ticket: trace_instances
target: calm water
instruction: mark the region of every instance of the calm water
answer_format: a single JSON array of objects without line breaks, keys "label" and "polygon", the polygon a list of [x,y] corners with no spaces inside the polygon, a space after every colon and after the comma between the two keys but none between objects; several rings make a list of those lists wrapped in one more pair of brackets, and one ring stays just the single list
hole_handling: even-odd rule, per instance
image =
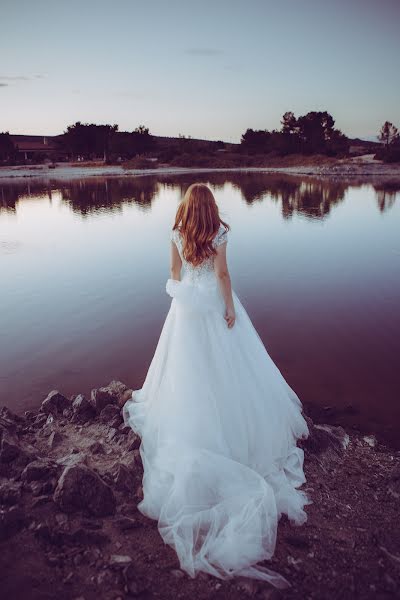
[{"label": "calm water", "polygon": [[1,270],[0,353],[1,402],[20,412],[38,405],[50,390],[56,388],[68,395],[81,392],[89,394],[91,389],[118,378],[134,388],[141,387],[170,304],[164,285],[169,275],[169,232],[179,200],[187,186],[194,181],[207,181],[213,189],[223,217],[232,227],[228,252],[233,287],[246,308],[270,354],[313,418],[357,427],[366,432],[374,432],[400,448],[399,354],[400,350],[400,185],[358,184],[255,174],[212,173],[178,176],[102,179],[44,183],[38,182],[0,183],[0,266]]}]

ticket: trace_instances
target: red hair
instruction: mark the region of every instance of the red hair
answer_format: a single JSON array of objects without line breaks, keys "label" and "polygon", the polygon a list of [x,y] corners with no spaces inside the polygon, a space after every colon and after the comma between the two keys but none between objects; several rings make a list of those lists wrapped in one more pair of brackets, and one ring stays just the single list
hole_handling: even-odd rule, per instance
[{"label": "red hair", "polygon": [[193,183],[187,190],[177,210],[173,230],[178,229],[182,237],[183,244],[182,249],[185,260],[197,266],[205,259],[216,254],[216,251],[212,244],[212,242],[222,223],[226,231],[230,230],[230,226],[221,219],[219,215],[219,210],[212,192],[206,184],[198,183]]}]

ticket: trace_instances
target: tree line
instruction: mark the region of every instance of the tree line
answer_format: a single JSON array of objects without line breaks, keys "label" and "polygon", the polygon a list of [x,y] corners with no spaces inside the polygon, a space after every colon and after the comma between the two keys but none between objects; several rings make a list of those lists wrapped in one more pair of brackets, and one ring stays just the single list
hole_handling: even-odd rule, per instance
[{"label": "tree line", "polygon": [[[108,163],[118,160],[137,160],[137,157],[153,157],[162,162],[179,164],[183,161],[193,162],[194,155],[207,161],[224,149],[239,161],[241,155],[254,156],[300,154],[324,154],[330,156],[346,156],[349,150],[350,142],[349,138],[335,127],[335,119],[326,111],[313,111],[297,118],[292,111],[287,111],[282,117],[280,130],[260,130],[246,129],[239,145],[227,144],[221,141],[211,142],[196,140],[184,135],[161,142],[157,137],[152,135],[147,127],[141,125],[131,132],[119,131],[118,125],[86,123],[78,122],[67,127],[63,134],[51,139],[58,144],[59,155],[72,160],[86,160],[101,159]],[[377,137],[382,144],[375,157],[388,162],[400,161],[400,136],[397,128],[386,120]],[[9,133],[4,131],[0,136],[0,162],[11,164],[21,159]]]},{"label": "tree line", "polygon": [[339,130],[334,127],[335,121],[327,111],[320,112],[312,111],[303,116],[296,118],[293,112],[289,111],[284,114],[281,121],[281,129],[272,131],[247,129],[241,139],[241,146],[250,153],[268,153],[274,151],[282,155],[295,153],[308,154],[326,154],[332,156],[347,154],[349,146],[349,139]]}]

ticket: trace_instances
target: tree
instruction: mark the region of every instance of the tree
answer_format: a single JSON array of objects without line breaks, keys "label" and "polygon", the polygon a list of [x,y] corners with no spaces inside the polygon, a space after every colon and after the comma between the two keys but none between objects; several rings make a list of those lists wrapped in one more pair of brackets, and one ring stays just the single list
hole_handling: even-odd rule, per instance
[{"label": "tree", "polygon": [[0,134],[0,161],[8,161],[14,158],[16,154],[16,149],[14,144],[9,133],[10,132],[4,132]]},{"label": "tree", "polygon": [[250,128],[242,135],[241,140],[241,144],[243,148],[247,151],[251,153],[257,153],[268,152],[271,150],[270,146],[271,136],[271,132],[264,130],[254,130]]},{"label": "tree", "polygon": [[379,132],[378,139],[385,144],[386,151],[388,151],[390,145],[398,141],[399,137],[398,129],[390,122],[386,121]]},{"label": "tree", "polygon": [[290,111],[286,112],[285,112],[281,120],[282,128],[281,130],[283,134],[290,134],[288,135],[296,134],[298,133],[297,120],[295,117],[294,113]]},{"label": "tree", "polygon": [[154,136],[149,133],[149,129],[143,125],[139,125],[133,132],[119,132],[113,137],[110,152],[115,157],[120,157],[124,159],[131,159],[138,155],[142,155],[152,150],[155,144]]},{"label": "tree", "polygon": [[67,130],[63,135],[63,142],[73,156],[83,156],[87,158],[103,157],[104,161],[108,160],[112,140],[118,129],[118,125],[107,125],[83,124],[77,121],[74,125],[68,126]]},{"label": "tree", "polygon": [[299,135],[303,148],[307,152],[321,152],[325,151],[328,141],[330,141],[333,135],[335,122],[332,116],[325,111],[321,112],[312,111],[303,116],[299,117],[297,120]]}]

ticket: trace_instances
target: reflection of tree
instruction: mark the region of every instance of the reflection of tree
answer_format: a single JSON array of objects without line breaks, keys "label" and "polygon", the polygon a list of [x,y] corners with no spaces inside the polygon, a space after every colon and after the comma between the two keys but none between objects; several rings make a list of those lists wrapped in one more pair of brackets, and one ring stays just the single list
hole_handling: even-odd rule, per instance
[{"label": "reflection of tree", "polygon": [[157,178],[146,176],[131,179],[111,178],[101,178],[93,180],[84,180],[70,181],[65,185],[60,186],[62,199],[70,203],[74,211],[84,215],[106,209],[110,211],[116,210],[120,210],[123,204],[133,203],[140,206],[144,210],[149,210],[153,199],[157,191]]},{"label": "reflection of tree", "polygon": [[322,219],[329,213],[332,207],[343,201],[347,185],[341,182],[333,182],[325,180],[314,180],[309,179],[299,182],[295,189],[289,189],[286,181],[283,186],[279,185],[271,194],[275,199],[281,200],[282,206],[282,214],[284,218],[289,218],[298,213],[314,219]]},{"label": "reflection of tree", "polygon": [[73,210],[83,215],[106,209],[110,212],[114,210],[120,210],[123,204],[134,203],[144,210],[149,210],[153,199],[158,189],[158,180],[154,177],[145,176],[134,178],[103,178],[75,180],[71,180],[64,182],[23,181],[0,185],[0,211],[16,212],[16,205],[20,199],[32,196],[39,197],[47,196],[51,199],[52,191],[59,190],[64,201],[69,202]]},{"label": "reflection of tree", "polygon": [[214,189],[218,189],[229,183],[235,188],[239,190],[245,202],[249,205],[257,201],[262,201],[269,196],[276,201],[281,202],[283,218],[289,218],[296,213],[302,214],[311,218],[324,218],[329,212],[331,207],[342,201],[346,191],[349,186],[349,182],[312,178],[307,178],[259,173],[227,172],[187,173],[185,175],[160,177],[159,181],[165,186],[175,188],[179,187],[180,194],[183,195],[189,185],[194,181],[209,183]]},{"label": "reflection of tree", "polygon": [[[195,181],[207,183],[215,190],[219,190],[228,184],[240,192],[245,203],[249,205],[269,198],[280,204],[283,217],[290,218],[295,214],[300,214],[312,219],[322,219],[330,212],[331,208],[343,200],[346,190],[350,187],[365,185],[365,179],[327,179],[255,172],[188,172],[181,174],[167,174],[147,175],[136,177],[101,177],[59,182],[38,180],[26,180],[0,185],[0,210],[16,212],[16,205],[20,198],[44,196],[51,198],[52,191],[59,190],[64,201],[69,203],[73,211],[86,215],[99,211],[119,211],[124,204],[132,203],[144,210],[150,210],[154,198],[161,187],[176,191],[181,198],[189,185]],[[383,211],[392,206],[400,189],[400,184],[395,182],[372,183],[376,191],[379,210]]]},{"label": "reflection of tree", "polygon": [[24,180],[22,181],[14,182],[11,184],[0,184],[0,211],[6,211],[11,213],[16,211],[16,203],[22,198],[33,196],[48,196],[51,200],[51,194],[52,186],[48,183],[41,181],[28,181]]},{"label": "reflection of tree", "polygon": [[381,212],[384,212],[393,206],[396,200],[397,195],[400,191],[400,182],[392,181],[388,181],[386,182],[381,182],[374,184],[374,188],[376,192],[376,196],[378,207]]}]

